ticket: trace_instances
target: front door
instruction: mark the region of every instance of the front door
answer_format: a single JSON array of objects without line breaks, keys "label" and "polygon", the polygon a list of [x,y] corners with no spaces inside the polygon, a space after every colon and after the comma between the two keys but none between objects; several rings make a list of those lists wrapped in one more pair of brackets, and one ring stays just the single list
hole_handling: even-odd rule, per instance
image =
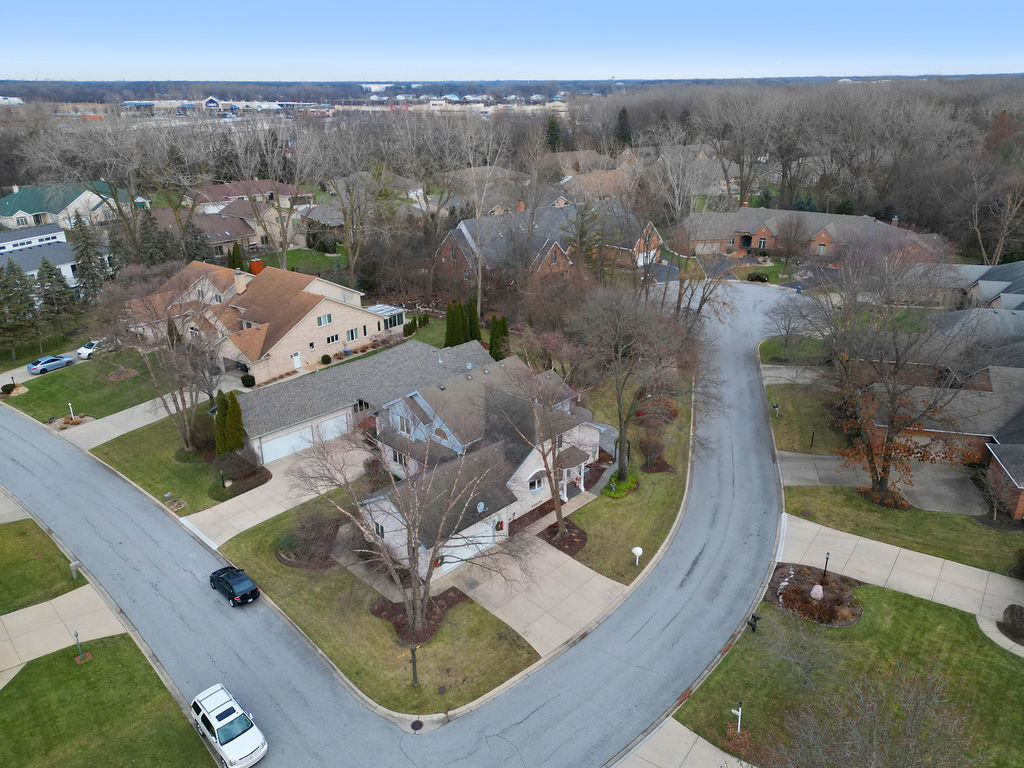
[{"label": "front door", "polygon": [[301,360],[301,352],[294,352],[291,357],[292,357],[293,366],[297,370],[302,367]]}]

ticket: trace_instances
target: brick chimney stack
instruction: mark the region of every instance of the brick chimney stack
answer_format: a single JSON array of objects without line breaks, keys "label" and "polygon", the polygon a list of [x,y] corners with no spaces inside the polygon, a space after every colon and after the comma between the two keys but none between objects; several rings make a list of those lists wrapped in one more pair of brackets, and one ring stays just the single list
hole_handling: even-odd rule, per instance
[{"label": "brick chimney stack", "polygon": [[899,217],[896,215],[894,215],[891,220],[891,225],[895,227],[899,227]]},{"label": "brick chimney stack", "polygon": [[744,201],[741,206],[741,207],[745,208],[749,207],[749,203],[746,201]]},{"label": "brick chimney stack", "polygon": [[246,286],[246,282],[244,274],[240,268],[236,268],[234,276],[234,282],[236,293],[236,295],[240,295],[244,293]]}]

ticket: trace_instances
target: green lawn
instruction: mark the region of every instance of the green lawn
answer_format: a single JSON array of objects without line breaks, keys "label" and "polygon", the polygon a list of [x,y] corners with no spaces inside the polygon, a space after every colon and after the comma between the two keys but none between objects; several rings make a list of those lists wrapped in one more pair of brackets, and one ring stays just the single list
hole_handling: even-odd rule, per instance
[{"label": "green lawn", "polygon": [[348,263],[343,246],[338,245],[338,255],[331,255],[310,249],[292,249],[287,252],[287,265],[290,270],[311,274],[332,272],[335,268],[346,268]]},{"label": "green lawn", "polygon": [[[596,571],[623,584],[629,584],[636,578],[646,561],[656,553],[670,530],[679,512],[685,489],[688,463],[690,411],[685,407],[679,407],[679,418],[665,430],[665,459],[676,471],[663,473],[644,473],[640,468],[644,458],[637,444],[643,431],[636,425],[629,430],[632,447],[630,470],[639,477],[639,489],[619,500],[601,495],[574,513],[570,519],[587,533],[587,543],[576,559]],[[613,401],[606,387],[590,393],[587,404],[600,422],[617,424]],[[639,569],[630,551],[634,546],[641,546],[645,552]]]},{"label": "green lawn", "polygon": [[829,527],[1002,574],[1006,573],[1015,561],[1015,552],[1024,547],[1024,533],[993,530],[966,516],[918,509],[898,510],[881,507],[866,500],[853,489],[830,486],[815,487],[791,486],[786,488],[786,511]]},{"label": "green lawn", "polygon": [[[60,354],[75,350],[91,339],[88,330],[85,327],[65,332],[63,337],[48,333],[42,337],[42,348],[39,342],[15,346],[12,354],[12,348],[8,346],[0,347],[0,370],[14,369],[20,366],[25,366],[30,362],[42,356]],[[67,325],[73,325],[70,321]]]},{"label": "green lawn", "polygon": [[[757,610],[761,617],[757,634],[745,633],[721,663],[675,715],[678,720],[720,747],[725,729],[736,726],[729,710],[743,700],[743,727],[750,735],[751,753],[746,756],[756,764],[775,742],[787,715],[826,691],[836,691],[897,659],[904,658],[912,670],[934,668],[950,677],[949,691],[958,706],[967,707],[973,734],[994,746],[988,766],[1002,768],[1018,766],[1024,750],[1024,730],[1020,726],[1020,714],[1024,709],[1024,660],[998,647],[982,634],[973,615],[904,594],[864,585],[856,590],[864,610],[863,618],[852,628],[823,628],[763,602]],[[781,647],[822,668],[810,672],[806,685],[792,664],[780,656]]]},{"label": "green lawn", "polygon": [[[412,338],[422,342],[443,349],[445,336],[445,318],[431,317],[430,322],[427,326],[418,329]],[[481,335],[484,335],[483,328]]]},{"label": "green lawn", "polygon": [[[769,405],[779,404],[779,414],[776,418],[774,408],[769,409],[778,450],[828,455],[835,454],[846,446],[846,437],[829,426],[828,409],[834,399],[832,393],[819,387],[800,384],[782,384],[766,386]],[[812,432],[814,442],[811,446]]]},{"label": "green lawn", "polygon": [[[32,377],[23,383],[29,392],[9,399],[7,403],[43,422],[50,417],[61,417],[68,414],[68,402],[72,404],[76,415],[86,415],[101,418],[154,398],[156,394],[144,365],[136,352],[122,351],[111,355],[103,355],[87,361],[76,360],[72,366]],[[119,364],[138,371],[137,375],[122,381],[110,382],[105,377],[117,369]]]},{"label": "green lawn", "polygon": [[761,362],[767,364],[785,364],[807,366],[822,365],[824,356],[821,339],[809,337],[796,337],[790,343],[788,350],[784,346],[782,337],[776,336],[765,339],[759,347]]},{"label": "green lawn", "polygon": [[[762,273],[767,275],[770,283],[777,284],[792,279],[783,261],[779,260],[769,266],[765,265],[738,266],[733,268],[733,272],[739,280],[746,281],[748,273]],[[786,277],[781,276],[785,271]]]},{"label": "green lawn", "polygon": [[383,706],[409,714],[447,711],[472,701],[538,660],[537,654],[516,632],[473,602],[460,604],[450,611],[437,635],[417,651],[419,687],[412,689],[410,661],[406,647],[400,644],[390,624],[369,614],[369,608],[379,596],[341,565],[325,570],[293,569],[280,563],[274,555],[275,542],[290,528],[296,513],[326,503],[317,498],[236,536],[224,545],[221,551],[238,566],[246,569],[271,599],[314,641],[355,685]]},{"label": "green lawn", "polygon": [[86,642],[83,647],[93,655],[92,660],[80,666],[73,661],[77,651],[73,646],[29,662],[0,693],[0,732],[3,736],[0,752],[0,768],[96,768],[100,766],[151,768],[190,768],[214,765],[199,737],[144,657],[127,634]]},{"label": "green lawn", "polygon": [[208,495],[208,490],[219,477],[212,465],[203,461],[184,463],[175,459],[175,452],[182,446],[181,437],[168,417],[128,433],[92,449],[92,453],[105,461],[160,500],[168,492],[186,501],[185,507],[179,511],[180,515],[192,514],[218,503]]},{"label": "green lawn", "polygon": [[71,579],[68,560],[44,531],[32,519],[23,519],[0,525],[0,615],[49,600],[86,583],[82,575],[75,582]]}]

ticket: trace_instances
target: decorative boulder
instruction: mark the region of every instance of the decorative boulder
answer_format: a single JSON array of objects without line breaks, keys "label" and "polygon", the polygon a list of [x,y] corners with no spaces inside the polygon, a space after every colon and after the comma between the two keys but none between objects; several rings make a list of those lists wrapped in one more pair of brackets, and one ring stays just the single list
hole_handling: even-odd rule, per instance
[{"label": "decorative boulder", "polygon": [[812,588],[810,592],[810,596],[812,600],[819,601],[823,598],[823,587],[819,584],[815,584]]}]

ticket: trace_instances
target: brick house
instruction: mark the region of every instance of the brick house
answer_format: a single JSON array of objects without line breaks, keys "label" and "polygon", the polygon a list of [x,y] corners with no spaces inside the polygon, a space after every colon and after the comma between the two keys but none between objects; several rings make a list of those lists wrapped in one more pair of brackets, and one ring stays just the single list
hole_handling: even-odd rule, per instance
[{"label": "brick house", "polygon": [[208,184],[183,196],[183,202],[186,207],[190,207],[194,204],[202,213],[217,213],[232,201],[269,202],[284,210],[310,201],[311,196],[294,186],[269,179],[251,180]]},{"label": "brick house", "polygon": [[194,260],[145,301],[136,301],[130,309],[135,314],[137,332],[143,337],[155,335],[151,329],[173,317],[183,338],[213,335],[221,367],[245,367],[259,384],[316,364],[324,354],[362,351],[389,337],[400,336],[404,319],[404,310],[384,305],[362,308],[360,292],[313,276],[267,267],[255,275]]},{"label": "brick house", "polygon": [[799,239],[808,255],[827,257],[835,253],[840,245],[851,243],[876,243],[891,251],[908,249],[923,256],[933,253],[934,245],[916,232],[894,226],[898,220],[889,225],[870,216],[853,216],[837,214],[744,207],[735,211],[694,213],[687,218],[677,233],[678,242],[686,252],[698,255],[719,253],[743,255],[754,249],[772,251],[782,250],[789,238]]}]

